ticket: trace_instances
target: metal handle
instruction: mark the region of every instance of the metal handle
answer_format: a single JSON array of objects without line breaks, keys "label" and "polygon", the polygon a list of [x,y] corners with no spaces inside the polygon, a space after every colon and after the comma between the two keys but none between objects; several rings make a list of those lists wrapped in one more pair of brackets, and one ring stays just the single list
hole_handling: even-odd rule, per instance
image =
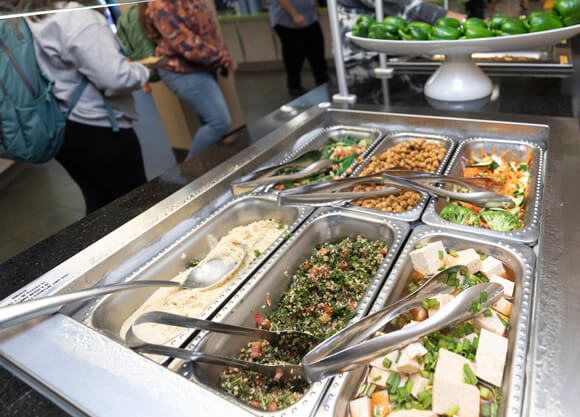
[{"label": "metal handle", "polygon": [[[473,286],[465,290],[456,297],[432,317],[424,321],[364,342],[336,353],[327,356],[313,363],[303,362],[305,373],[309,381],[316,381],[326,377],[351,370],[366,364],[375,358],[389,352],[402,347],[411,342],[447,326],[468,320],[480,314],[491,306],[503,296],[503,286],[497,283],[489,282]],[[481,302],[482,308],[479,312],[470,312],[470,307],[474,301],[480,302],[480,295],[483,291],[487,292],[487,301]]]},{"label": "metal handle", "polygon": [[329,159],[325,159],[309,164],[305,169],[293,174],[274,176],[270,176],[263,178],[259,178],[235,184],[238,187],[249,187],[282,182],[290,181],[303,178],[329,167],[336,163],[335,161]]},{"label": "metal handle", "polygon": [[[143,314],[134,321],[132,326],[136,326],[145,323],[155,323],[186,328],[191,328],[213,332],[235,335],[246,336],[256,339],[265,339],[273,343],[277,342],[281,335],[275,332],[254,328],[250,328],[232,325],[224,323],[216,322],[159,311],[151,311]],[[142,343],[141,339],[135,338],[132,342],[137,345]]]},{"label": "metal handle", "polygon": [[148,280],[143,280],[86,289],[66,294],[50,296],[1,307],[0,308],[0,329],[4,329],[40,316],[56,312],[65,304],[97,297],[108,294],[143,287],[181,287],[180,283],[174,281]]},{"label": "metal handle", "polygon": [[133,347],[135,351],[148,354],[153,354],[166,356],[172,358],[176,358],[194,362],[200,362],[215,365],[239,368],[260,373],[266,377],[274,379],[304,377],[303,368],[299,365],[279,364],[281,365],[268,365],[215,355],[212,354],[153,344],[144,344]]},{"label": "metal handle", "polygon": [[384,307],[376,312],[349,326],[340,331],[310,351],[304,358],[305,363],[312,363],[322,358],[331,354],[336,353],[348,347],[353,346],[371,336],[388,324],[391,320],[408,311],[414,308],[422,306],[423,299],[439,294],[450,294],[458,290],[455,286],[451,286],[447,283],[450,276],[464,275],[468,274],[466,266],[456,265],[438,273],[418,289],[405,297],[395,302]]},{"label": "metal handle", "polygon": [[470,203],[489,208],[498,207],[506,207],[504,208],[514,207],[515,203],[508,197],[492,192],[485,192],[463,193],[454,192],[437,187],[412,181],[405,178],[392,176],[387,174],[383,174],[383,182],[386,184],[391,184],[408,188],[416,191],[429,193],[439,197],[446,198]]}]

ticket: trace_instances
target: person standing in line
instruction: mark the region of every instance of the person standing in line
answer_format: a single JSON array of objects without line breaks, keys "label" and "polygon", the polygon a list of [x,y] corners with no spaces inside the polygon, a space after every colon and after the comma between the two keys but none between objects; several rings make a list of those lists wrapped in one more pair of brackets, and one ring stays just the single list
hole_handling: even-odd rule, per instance
[{"label": "person standing in line", "polygon": [[[111,30],[104,15],[96,10],[80,9],[73,11],[59,12],[26,19],[34,40],[36,58],[40,69],[54,81],[53,91],[61,106],[61,110],[66,113],[80,84],[86,79],[87,84],[67,120],[64,142],[56,157],[80,188],[85,201],[87,215],[146,182],[146,178],[140,145],[131,123],[138,118],[131,92],[143,88],[149,77],[149,69],[138,63],[131,63],[120,51],[120,43]],[[39,4],[39,9],[64,8],[83,8],[79,2],[50,1]],[[118,127],[114,132],[113,123]]]},{"label": "person standing in line", "polygon": [[237,65],[218,35],[217,24],[212,12],[204,0],[158,0],[148,4],[146,15],[146,22],[150,38],[157,43],[156,55],[165,57],[165,64],[159,71],[162,81],[179,97],[190,105],[198,116],[200,125],[193,139],[192,145],[186,158],[190,158],[217,143],[224,137],[231,123],[231,119],[227,105],[217,82],[217,71],[226,74],[237,71]]},{"label": "person standing in line", "polygon": [[270,23],[279,37],[281,42],[284,65],[286,71],[288,92],[293,97],[300,96],[306,92],[301,83],[301,70],[305,57],[309,61],[316,85],[321,85],[328,80],[327,66],[324,56],[324,41],[322,31],[318,21],[319,13],[318,0],[268,0]]}]

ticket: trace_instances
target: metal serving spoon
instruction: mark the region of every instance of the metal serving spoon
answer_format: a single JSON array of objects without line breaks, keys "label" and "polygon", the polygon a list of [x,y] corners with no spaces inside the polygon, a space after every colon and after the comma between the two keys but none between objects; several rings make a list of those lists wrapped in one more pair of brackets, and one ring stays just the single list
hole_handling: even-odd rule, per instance
[{"label": "metal serving spoon", "polygon": [[0,329],[7,328],[40,316],[57,312],[63,305],[109,294],[144,287],[179,287],[187,289],[200,289],[213,285],[225,276],[238,268],[247,253],[247,245],[241,245],[243,253],[239,261],[235,263],[227,262],[222,259],[216,258],[201,263],[192,270],[184,282],[156,280],[142,280],[90,288],[65,294],[44,297],[6,306],[0,308]]}]

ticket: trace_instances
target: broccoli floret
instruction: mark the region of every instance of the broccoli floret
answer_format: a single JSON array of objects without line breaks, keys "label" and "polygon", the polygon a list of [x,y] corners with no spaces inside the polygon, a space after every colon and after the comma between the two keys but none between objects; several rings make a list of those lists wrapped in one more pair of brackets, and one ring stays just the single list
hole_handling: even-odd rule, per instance
[{"label": "broccoli floret", "polygon": [[506,211],[502,209],[485,209],[480,214],[480,218],[483,223],[492,230],[501,231],[512,231],[517,230],[521,228],[521,222],[517,218]]},{"label": "broccoli floret", "polygon": [[460,224],[471,225],[469,226],[479,227],[480,225],[477,215],[473,211],[466,207],[458,205],[453,205],[451,204],[444,207],[439,214],[442,218],[453,223]]}]

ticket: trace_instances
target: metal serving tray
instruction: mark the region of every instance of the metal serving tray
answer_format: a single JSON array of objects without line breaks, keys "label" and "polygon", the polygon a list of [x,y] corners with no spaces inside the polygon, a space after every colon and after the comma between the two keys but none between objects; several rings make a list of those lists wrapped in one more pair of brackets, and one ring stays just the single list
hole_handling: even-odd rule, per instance
[{"label": "metal serving tray", "polygon": [[[265,166],[287,163],[307,152],[318,149],[329,144],[330,144],[329,137],[342,138],[346,136],[352,136],[362,140],[366,139],[372,142],[360,156],[364,159],[372,150],[383,136],[383,129],[374,127],[364,127],[338,124],[325,127],[319,127],[312,130],[301,136],[285,154],[279,155],[269,160]],[[350,165],[350,169],[354,170],[358,164],[356,157],[355,161]],[[259,189],[271,189],[273,186],[267,186]],[[347,173],[342,173],[341,178],[346,177]]]},{"label": "metal serving tray", "polygon": [[[445,148],[446,152],[436,173],[438,174],[442,173],[448,161],[451,156],[455,145],[456,139],[449,136],[440,135],[415,132],[400,132],[391,134],[386,137],[365,157],[365,161],[357,167],[353,173],[353,176],[359,176],[364,169],[368,166],[373,156],[379,156],[395,145],[410,140],[424,139],[428,142],[434,142],[439,144]],[[399,213],[370,209],[365,207],[348,204],[347,207],[354,209],[358,211],[371,213],[403,221],[412,222],[420,219],[423,210],[427,204],[429,197],[427,193],[421,193],[422,196],[418,204],[410,210]]]},{"label": "metal serving tray", "polygon": [[[499,241],[491,238],[421,225],[414,229],[410,237],[371,309],[369,315],[400,298],[412,272],[412,266],[409,255],[419,243],[423,244],[441,240],[445,246],[461,250],[469,248],[475,248],[495,257],[512,269],[515,277],[515,290],[510,321],[512,325],[509,335],[507,362],[504,372],[502,392],[502,403],[499,410],[499,417],[514,417],[522,415],[523,394],[526,374],[525,369],[528,346],[528,328],[530,323],[532,294],[535,260],[535,256],[531,248],[523,245]],[[349,402],[356,392],[364,372],[365,367],[337,376],[323,399],[315,417],[346,417]]]},{"label": "metal serving tray", "polygon": [[[255,314],[259,311],[263,316],[275,309],[282,294],[290,285],[292,274],[304,260],[308,258],[318,242],[336,241],[348,236],[353,237],[361,235],[371,239],[380,239],[388,244],[389,251],[357,307],[358,313],[350,322],[356,321],[366,314],[409,231],[409,224],[340,209],[320,209],[296,232],[240,290],[220,312],[214,317],[215,321],[251,327],[255,327]],[[187,377],[202,384],[222,397],[253,413],[270,416],[296,415],[307,416],[313,412],[326,388],[328,381],[314,383],[303,398],[291,407],[274,412],[262,411],[245,404],[221,391],[218,385],[219,374],[223,368],[204,364],[192,365],[176,359],[169,367]],[[238,356],[248,339],[213,333],[202,332],[193,340],[188,349],[234,357]],[[270,294],[271,306],[267,305],[265,301],[266,294]]]},{"label": "metal serving tray", "polygon": [[[227,288],[199,318],[209,319],[267,258],[278,247],[284,242],[284,234],[294,232],[312,211],[288,207],[279,207],[272,195],[251,195],[233,199],[202,220],[194,227],[151,259],[127,278],[127,281],[140,280],[169,280],[184,270],[185,254],[189,257],[202,258],[211,250],[212,239],[219,239],[235,227],[245,225],[259,220],[270,219],[288,225],[288,229],[241,274],[231,282]],[[123,342],[125,337],[119,333],[122,325],[158,288],[145,288],[111,295],[100,300],[85,320],[89,326],[103,332],[115,340]],[[173,346],[181,346],[195,331],[185,329],[182,333],[167,344]]]},{"label": "metal serving tray", "polygon": [[522,243],[531,244],[535,243],[538,239],[540,227],[540,222],[544,177],[544,151],[545,145],[541,142],[531,142],[524,140],[511,140],[493,139],[476,137],[467,139],[460,143],[450,163],[444,173],[450,175],[463,176],[462,162],[472,151],[477,155],[483,145],[486,152],[491,152],[492,146],[496,146],[498,154],[510,149],[509,157],[521,161],[526,160],[528,150],[531,151],[532,160],[530,169],[530,179],[528,199],[526,203],[524,214],[524,228],[511,232],[503,232],[452,223],[440,217],[439,213],[447,203],[446,199],[438,198],[432,198],[422,218],[423,222],[430,225],[451,228],[457,230],[486,235],[491,237],[504,239]]}]

